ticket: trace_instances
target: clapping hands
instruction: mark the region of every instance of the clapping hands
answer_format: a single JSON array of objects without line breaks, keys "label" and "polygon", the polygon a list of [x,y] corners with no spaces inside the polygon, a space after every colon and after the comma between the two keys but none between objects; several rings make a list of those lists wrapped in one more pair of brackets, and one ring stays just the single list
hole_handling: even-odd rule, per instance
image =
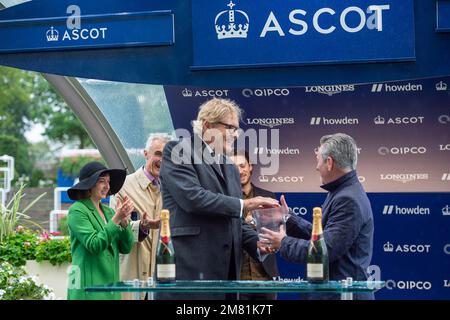
[{"label": "clapping hands", "polygon": [[120,224],[123,228],[124,227],[128,226],[128,223],[131,213],[134,209],[134,204],[131,199],[127,196],[125,196],[121,202],[118,198],[117,205],[117,209],[112,219],[116,224]]}]

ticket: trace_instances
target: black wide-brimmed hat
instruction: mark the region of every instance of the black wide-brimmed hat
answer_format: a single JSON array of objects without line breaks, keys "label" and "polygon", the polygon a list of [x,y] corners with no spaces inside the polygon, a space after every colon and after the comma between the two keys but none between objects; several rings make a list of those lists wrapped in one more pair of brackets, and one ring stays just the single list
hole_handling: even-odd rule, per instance
[{"label": "black wide-brimmed hat", "polygon": [[102,174],[107,173],[110,175],[110,189],[109,193],[114,194],[118,192],[121,188],[125,180],[126,176],[126,170],[122,169],[109,169],[105,167],[102,163],[96,162],[90,162],[84,165],[80,171],[79,178],[79,182],[75,185],[70,188],[67,192],[70,199],[74,200],[78,200],[77,194],[81,191],[86,191],[91,189],[95,186],[98,179]]}]

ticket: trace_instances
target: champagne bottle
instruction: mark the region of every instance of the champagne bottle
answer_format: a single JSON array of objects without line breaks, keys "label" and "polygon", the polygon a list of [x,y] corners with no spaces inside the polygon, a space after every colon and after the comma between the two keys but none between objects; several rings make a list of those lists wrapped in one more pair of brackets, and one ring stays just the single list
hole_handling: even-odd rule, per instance
[{"label": "champagne bottle", "polygon": [[321,208],[317,207],[313,209],[313,224],[312,235],[308,250],[307,261],[307,281],[314,283],[323,283],[328,282],[329,278],[329,259],[326,245],[325,240],[323,235],[322,224],[322,212]]},{"label": "champagne bottle", "polygon": [[160,283],[170,283],[175,281],[176,277],[175,258],[175,254],[173,245],[171,240],[169,218],[169,211],[164,209],[161,212],[161,224],[158,244],[156,258],[156,281]]}]

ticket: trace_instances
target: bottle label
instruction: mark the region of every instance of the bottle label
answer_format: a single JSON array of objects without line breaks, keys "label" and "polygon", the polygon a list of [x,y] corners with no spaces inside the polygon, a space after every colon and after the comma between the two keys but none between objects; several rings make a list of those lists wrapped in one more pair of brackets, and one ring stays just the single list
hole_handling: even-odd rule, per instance
[{"label": "bottle label", "polygon": [[158,264],[157,267],[157,278],[175,278],[175,264]]},{"label": "bottle label", "polygon": [[323,264],[314,264],[310,263],[308,264],[307,265],[307,277],[312,278],[323,278]]}]

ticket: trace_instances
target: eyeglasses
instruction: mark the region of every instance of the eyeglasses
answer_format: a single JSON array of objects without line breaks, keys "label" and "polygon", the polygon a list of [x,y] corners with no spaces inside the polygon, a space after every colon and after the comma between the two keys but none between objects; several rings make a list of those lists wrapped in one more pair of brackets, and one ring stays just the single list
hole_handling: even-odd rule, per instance
[{"label": "eyeglasses", "polygon": [[232,132],[230,133],[235,133],[236,131],[240,129],[240,128],[233,125],[218,121],[219,122],[215,122],[216,124],[220,124],[224,126],[227,129],[225,130],[229,130]]}]

